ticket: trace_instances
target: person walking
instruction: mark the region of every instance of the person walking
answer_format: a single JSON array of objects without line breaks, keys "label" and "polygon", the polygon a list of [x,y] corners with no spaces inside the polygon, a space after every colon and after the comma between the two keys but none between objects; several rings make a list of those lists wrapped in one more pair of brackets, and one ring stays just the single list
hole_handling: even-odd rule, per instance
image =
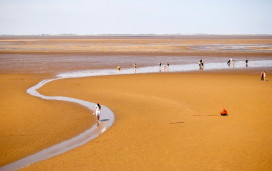
[{"label": "person walking", "polygon": [[264,70],[261,74],[261,81],[266,81],[266,72]]},{"label": "person walking", "polygon": [[162,65],[160,61],[159,66],[159,70],[161,73],[162,67]]},{"label": "person walking", "polygon": [[202,58],[199,62],[199,66],[200,70],[203,70],[204,68],[204,62]]}]

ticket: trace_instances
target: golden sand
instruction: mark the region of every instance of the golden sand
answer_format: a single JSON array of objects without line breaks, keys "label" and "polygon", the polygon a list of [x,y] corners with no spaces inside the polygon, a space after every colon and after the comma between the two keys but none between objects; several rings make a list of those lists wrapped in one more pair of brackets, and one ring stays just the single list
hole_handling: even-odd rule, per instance
[{"label": "golden sand", "polygon": [[78,105],[65,102],[44,100],[31,96],[26,93],[26,90],[49,76],[34,74],[29,75],[23,74],[1,74],[0,77],[1,78],[0,85],[1,92],[0,97],[1,98],[0,105],[0,160],[0,166],[2,166],[13,161],[17,160],[51,146],[64,140],[73,137],[89,127],[95,121],[90,117],[90,112],[86,109]]},{"label": "golden sand", "polygon": [[[271,132],[272,128],[271,107],[272,81],[261,82],[258,74],[234,73],[205,73],[142,74],[132,75],[108,76],[61,80],[50,83],[39,91],[43,94],[68,96],[100,103],[111,108],[115,114],[116,120],[113,126],[98,138],[80,147],[58,156],[32,165],[22,170],[156,170],[259,170],[272,170],[272,141]],[[229,116],[220,116],[220,111],[224,108],[228,110]]]}]

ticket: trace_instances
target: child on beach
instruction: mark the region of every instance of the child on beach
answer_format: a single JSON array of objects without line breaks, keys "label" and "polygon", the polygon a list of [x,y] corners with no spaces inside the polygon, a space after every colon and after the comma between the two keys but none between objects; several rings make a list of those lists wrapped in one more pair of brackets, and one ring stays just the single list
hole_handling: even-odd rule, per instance
[{"label": "child on beach", "polygon": [[101,106],[98,102],[95,107],[95,109],[96,121],[98,122],[100,118],[101,108]]},{"label": "child on beach", "polygon": [[261,81],[266,81],[266,72],[264,70],[261,74]]}]

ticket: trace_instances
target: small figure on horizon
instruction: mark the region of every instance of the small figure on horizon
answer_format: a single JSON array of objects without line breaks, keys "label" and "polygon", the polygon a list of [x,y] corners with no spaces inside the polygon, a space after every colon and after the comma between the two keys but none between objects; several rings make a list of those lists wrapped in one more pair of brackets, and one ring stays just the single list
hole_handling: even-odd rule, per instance
[{"label": "small figure on horizon", "polygon": [[117,70],[120,71],[121,67],[119,66],[118,65]]},{"label": "small figure on horizon", "polygon": [[236,60],[234,60],[231,58],[230,58],[227,63],[228,65],[234,67],[235,61]]},{"label": "small figure on horizon", "polygon": [[228,66],[230,66],[230,60],[227,61]]},{"label": "small figure on horizon", "polygon": [[202,70],[204,69],[204,60],[202,58],[199,62],[199,69]]},{"label": "small figure on horizon", "polygon": [[166,71],[169,71],[169,66],[170,66],[168,62],[166,64]]},{"label": "small figure on horizon", "polygon": [[162,67],[162,65],[160,61],[159,66],[159,70],[161,73]]},{"label": "small figure on horizon", "polygon": [[135,62],[133,66],[134,66],[134,72],[136,73],[137,66]]},{"label": "small figure on horizon", "polygon": [[248,59],[246,59],[245,63],[246,61],[246,67],[248,67]]},{"label": "small figure on horizon", "polygon": [[261,81],[266,81],[266,72],[264,70],[261,74]]}]

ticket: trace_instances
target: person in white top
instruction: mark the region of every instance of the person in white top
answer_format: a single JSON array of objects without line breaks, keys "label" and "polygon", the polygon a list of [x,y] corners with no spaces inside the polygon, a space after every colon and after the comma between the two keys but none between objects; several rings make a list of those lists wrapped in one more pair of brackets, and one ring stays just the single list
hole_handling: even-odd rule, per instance
[{"label": "person in white top", "polygon": [[99,121],[100,117],[101,110],[101,106],[98,102],[95,107],[95,113],[94,113],[96,116],[96,121]]}]

